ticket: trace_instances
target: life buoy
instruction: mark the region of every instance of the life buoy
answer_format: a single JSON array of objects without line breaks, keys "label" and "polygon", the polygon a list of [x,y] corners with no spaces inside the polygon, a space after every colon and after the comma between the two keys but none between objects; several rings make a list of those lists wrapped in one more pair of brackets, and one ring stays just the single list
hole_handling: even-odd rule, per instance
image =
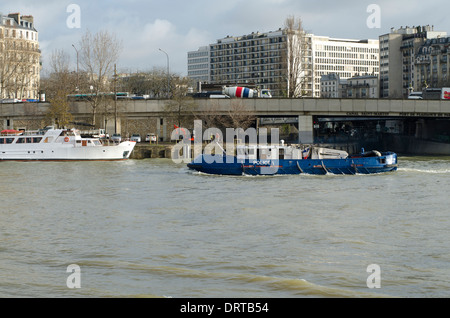
[{"label": "life buoy", "polygon": [[64,140],[65,142],[69,142],[69,137],[65,137]]}]

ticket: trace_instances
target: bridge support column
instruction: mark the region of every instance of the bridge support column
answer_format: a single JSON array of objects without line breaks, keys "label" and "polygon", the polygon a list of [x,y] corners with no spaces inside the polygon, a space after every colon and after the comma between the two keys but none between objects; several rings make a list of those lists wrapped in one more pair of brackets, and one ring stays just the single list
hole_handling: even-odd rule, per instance
[{"label": "bridge support column", "polygon": [[299,139],[299,143],[307,144],[311,144],[314,142],[313,123],[313,116],[309,115],[300,115],[302,116],[298,116],[298,121]]}]

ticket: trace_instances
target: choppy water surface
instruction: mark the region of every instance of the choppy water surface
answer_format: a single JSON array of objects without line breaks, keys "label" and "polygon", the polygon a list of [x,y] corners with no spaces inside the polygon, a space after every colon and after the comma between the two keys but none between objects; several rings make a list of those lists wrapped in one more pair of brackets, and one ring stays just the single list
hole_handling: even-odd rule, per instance
[{"label": "choppy water surface", "polygon": [[[11,297],[317,297],[450,297],[449,212],[450,158],[400,157],[400,170],[389,174],[345,176],[330,175],[324,176],[235,177],[204,175],[188,171],[184,165],[177,165],[168,160],[132,160],[125,162],[28,163],[14,162],[0,162],[0,297]],[[69,275],[66,270],[71,263],[81,267],[81,289],[69,289],[65,283]],[[369,289],[367,266],[377,264],[381,270],[379,289]]]}]

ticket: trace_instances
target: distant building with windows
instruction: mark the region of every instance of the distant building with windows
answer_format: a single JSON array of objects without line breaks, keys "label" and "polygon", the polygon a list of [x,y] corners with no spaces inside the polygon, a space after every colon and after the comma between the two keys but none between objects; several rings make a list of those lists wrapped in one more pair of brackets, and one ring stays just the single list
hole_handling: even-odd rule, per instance
[{"label": "distant building with windows", "polygon": [[196,51],[188,52],[188,77],[198,82],[210,82],[209,72],[210,73],[210,46],[203,46]]},{"label": "distant building with windows", "polygon": [[337,39],[321,36],[315,36],[311,35],[312,57],[312,69],[313,75],[312,79],[313,85],[313,97],[321,97],[321,76],[333,73],[338,75],[340,80],[348,79],[354,76],[369,74],[375,76],[379,75],[379,40],[363,40]]},{"label": "distant building with windows", "polygon": [[360,99],[373,98],[379,98],[378,80],[378,76],[374,75],[359,75],[351,77],[347,79],[341,79],[339,75],[340,74],[333,73],[326,75],[322,75],[320,83],[321,87],[321,98],[356,98]]},{"label": "distant building with windows", "polygon": [[339,75],[335,73],[331,73],[329,74],[321,76],[320,85],[321,93],[320,98],[346,98],[346,92],[345,88],[347,83],[347,79],[340,79]]},{"label": "distant building with windows", "polygon": [[[209,71],[208,82],[211,84],[222,83],[220,84],[232,85],[250,83],[254,84],[260,88],[266,88],[271,89],[272,93],[280,94],[280,85],[285,81],[286,73],[286,64],[283,58],[286,54],[286,34],[281,29],[275,32],[259,33],[259,32],[237,37],[228,36],[222,39],[217,40],[217,42],[209,45]],[[188,70],[196,67],[193,59],[188,59]],[[191,56],[196,52],[202,51],[205,52],[208,50],[200,48],[199,51],[189,52],[187,56]],[[207,69],[206,65],[203,65],[202,72]],[[193,79],[195,75],[188,75]]]},{"label": "distant building with windows", "polygon": [[[280,29],[279,30],[265,33],[258,32],[238,37],[228,36],[207,47],[202,47],[195,51],[188,52],[188,77],[198,80],[206,81],[211,84],[221,83],[231,85],[253,83],[260,88],[269,88],[274,96],[282,96],[288,77],[288,58],[289,54],[287,47],[288,36],[286,30]],[[363,40],[335,39],[324,36],[316,36],[312,34],[305,34],[304,39],[307,47],[304,51],[303,59],[301,96],[321,97],[321,76],[333,73],[338,74],[342,80],[356,75],[370,74],[378,76],[379,72],[379,40]],[[209,66],[204,59],[209,53]]]},{"label": "distant building with windows", "polygon": [[347,80],[346,90],[346,94],[347,98],[365,99],[370,98],[379,98],[379,89],[378,76],[368,75],[361,76],[355,76]]},{"label": "distant building with windows", "polygon": [[0,99],[39,99],[38,93],[41,67],[40,60],[41,53],[39,48],[38,33],[34,25],[34,20],[32,16],[23,16],[18,13],[14,13],[7,15],[0,14]]},{"label": "distant building with windows", "polygon": [[450,71],[450,37],[443,37],[441,38],[428,39],[419,49],[415,59],[415,72],[417,80],[417,83],[414,88],[415,91],[421,91],[426,87],[435,88],[450,87],[450,79],[449,75]]},{"label": "distant building with windows", "polygon": [[392,28],[390,33],[379,36],[380,50],[380,76],[379,80],[380,98],[405,98],[411,90],[417,89],[423,84],[416,77],[415,65],[416,55],[423,44],[429,39],[434,39],[447,36],[447,32],[442,32],[434,31],[434,26],[410,27],[406,26],[399,29]]}]

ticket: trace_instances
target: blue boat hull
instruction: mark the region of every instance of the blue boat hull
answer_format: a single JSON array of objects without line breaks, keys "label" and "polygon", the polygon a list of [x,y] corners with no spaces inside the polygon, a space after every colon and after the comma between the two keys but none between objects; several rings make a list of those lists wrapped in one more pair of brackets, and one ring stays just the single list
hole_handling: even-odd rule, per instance
[{"label": "blue boat hull", "polygon": [[337,174],[351,175],[358,174],[368,174],[383,173],[397,170],[397,154],[389,152],[376,157],[351,156],[344,159],[298,159],[260,160],[248,159],[242,160],[235,157],[228,156],[208,155],[200,155],[187,165],[191,169],[207,174],[226,175],[287,175],[310,174],[314,175]]}]

